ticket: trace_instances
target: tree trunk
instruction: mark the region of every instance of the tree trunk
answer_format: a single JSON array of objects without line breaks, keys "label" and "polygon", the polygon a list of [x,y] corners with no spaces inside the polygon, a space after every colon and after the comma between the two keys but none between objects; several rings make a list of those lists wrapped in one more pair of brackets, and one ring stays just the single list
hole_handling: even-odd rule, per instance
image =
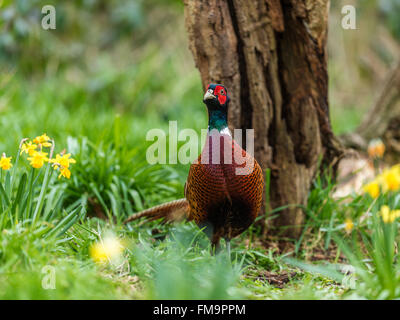
[{"label": "tree trunk", "polygon": [[[328,97],[327,53],[326,47],[329,0],[308,0],[304,1],[286,0],[185,0],[185,21],[189,39],[189,45],[200,73],[204,89],[209,82],[221,83],[226,86],[231,97],[229,120],[231,127],[245,129],[254,128],[255,136],[255,156],[264,170],[270,167],[271,173],[270,194],[268,208],[276,208],[290,204],[305,205],[312,180],[318,169],[319,160],[326,164],[336,163],[342,153],[342,146],[332,133],[329,116]],[[300,227],[304,219],[304,212],[298,207],[293,206],[280,212],[271,227],[282,236],[297,237],[301,231]]]},{"label": "tree trunk", "polygon": [[344,135],[340,138],[345,146],[364,151],[367,149],[369,141],[375,138],[381,138],[386,146],[385,159],[387,163],[398,163],[400,160],[400,61],[389,74],[381,92],[375,104],[366,115],[358,128],[352,133]]}]

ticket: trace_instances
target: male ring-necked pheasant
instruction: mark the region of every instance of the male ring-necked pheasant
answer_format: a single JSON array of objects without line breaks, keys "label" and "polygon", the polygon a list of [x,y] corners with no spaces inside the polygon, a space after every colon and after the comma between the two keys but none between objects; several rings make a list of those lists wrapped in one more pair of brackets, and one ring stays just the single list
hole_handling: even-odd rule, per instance
[{"label": "male ring-necked pheasant", "polygon": [[194,220],[200,228],[205,227],[204,231],[210,238],[213,247],[218,247],[221,238],[225,239],[229,251],[230,247],[230,239],[237,236],[247,229],[254,221],[261,206],[263,187],[263,173],[257,161],[234,141],[228,128],[227,119],[228,106],[230,98],[225,87],[219,84],[209,84],[203,100],[207,107],[209,119],[207,136],[205,145],[198,159],[191,165],[184,190],[185,198],[160,205],[135,214],[127,219],[125,223],[144,217],[150,220],[163,218],[168,221],[181,219]]}]

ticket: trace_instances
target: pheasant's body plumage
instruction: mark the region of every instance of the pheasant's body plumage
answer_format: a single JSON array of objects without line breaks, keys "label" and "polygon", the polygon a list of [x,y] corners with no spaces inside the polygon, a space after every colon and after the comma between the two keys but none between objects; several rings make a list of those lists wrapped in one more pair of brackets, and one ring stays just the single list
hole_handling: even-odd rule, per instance
[{"label": "pheasant's body plumage", "polygon": [[185,198],[171,202],[137,213],[126,220],[128,222],[143,217],[152,220],[163,218],[168,221],[184,218],[195,221],[201,228],[205,227],[205,231],[209,236],[213,246],[218,246],[221,237],[228,241],[245,231],[254,221],[261,207],[264,180],[262,170],[256,160],[234,141],[227,126],[227,109],[229,98],[223,85],[210,84],[203,100],[207,105],[209,116],[209,130],[205,145],[198,159],[191,165],[185,187]]},{"label": "pheasant's body plumage", "polygon": [[185,196],[190,206],[189,218],[195,221],[200,227],[206,226],[206,232],[210,234],[211,242],[216,245],[221,237],[229,240],[246,230],[256,218],[262,202],[263,180],[262,170],[254,158],[245,151],[227,134],[222,134],[215,130],[215,132],[209,133],[203,150],[196,162],[191,165],[185,188]]}]

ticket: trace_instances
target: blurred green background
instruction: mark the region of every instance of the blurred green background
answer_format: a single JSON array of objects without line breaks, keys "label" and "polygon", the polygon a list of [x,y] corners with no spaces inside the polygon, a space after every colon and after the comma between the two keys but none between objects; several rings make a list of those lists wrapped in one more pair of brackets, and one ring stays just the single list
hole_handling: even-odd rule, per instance
[{"label": "blurred green background", "polygon": [[[148,128],[159,126],[165,127],[169,120],[179,120],[178,127],[189,127],[198,130],[206,125],[206,115],[201,104],[201,88],[199,75],[194,66],[188,47],[184,26],[183,1],[141,0],[132,1],[116,0],[45,1],[34,0],[2,0],[1,4],[0,21],[0,114],[18,114],[15,122],[1,116],[3,130],[15,132],[12,136],[18,137],[31,134],[33,130],[46,131],[53,136],[61,138],[67,134],[97,138],[101,128],[106,129],[111,123],[114,114],[124,115],[121,119],[132,131],[131,143],[142,141]],[[364,111],[371,106],[389,68],[399,53],[400,23],[400,0],[373,0],[369,1],[332,1],[329,36],[329,57],[330,95],[332,120],[336,133],[352,130],[358,123]],[[340,9],[346,4],[353,4],[357,9],[357,30],[342,30]],[[42,16],[41,7],[49,3],[56,7],[57,30],[43,30],[40,23]],[[9,146],[5,140],[0,138],[0,147]]]}]

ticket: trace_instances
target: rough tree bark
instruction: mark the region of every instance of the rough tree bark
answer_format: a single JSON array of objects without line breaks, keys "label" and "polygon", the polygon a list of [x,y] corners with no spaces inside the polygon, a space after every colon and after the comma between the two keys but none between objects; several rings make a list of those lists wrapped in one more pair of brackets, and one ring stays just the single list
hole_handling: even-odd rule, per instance
[{"label": "rough tree bark", "polygon": [[[289,204],[305,204],[312,180],[318,169],[319,159],[328,164],[334,163],[341,157],[343,150],[341,144],[332,133],[329,116],[328,97],[327,52],[326,47],[329,0],[185,0],[185,22],[189,38],[189,44],[204,87],[210,82],[223,83],[228,89],[231,99],[229,114],[229,121],[232,128],[254,128],[255,136],[255,156],[262,167],[271,169],[270,199],[269,207],[275,208]],[[305,214],[299,207],[291,207],[280,212],[279,216],[273,220],[274,229],[283,231],[280,235],[292,237],[298,237]]]}]

